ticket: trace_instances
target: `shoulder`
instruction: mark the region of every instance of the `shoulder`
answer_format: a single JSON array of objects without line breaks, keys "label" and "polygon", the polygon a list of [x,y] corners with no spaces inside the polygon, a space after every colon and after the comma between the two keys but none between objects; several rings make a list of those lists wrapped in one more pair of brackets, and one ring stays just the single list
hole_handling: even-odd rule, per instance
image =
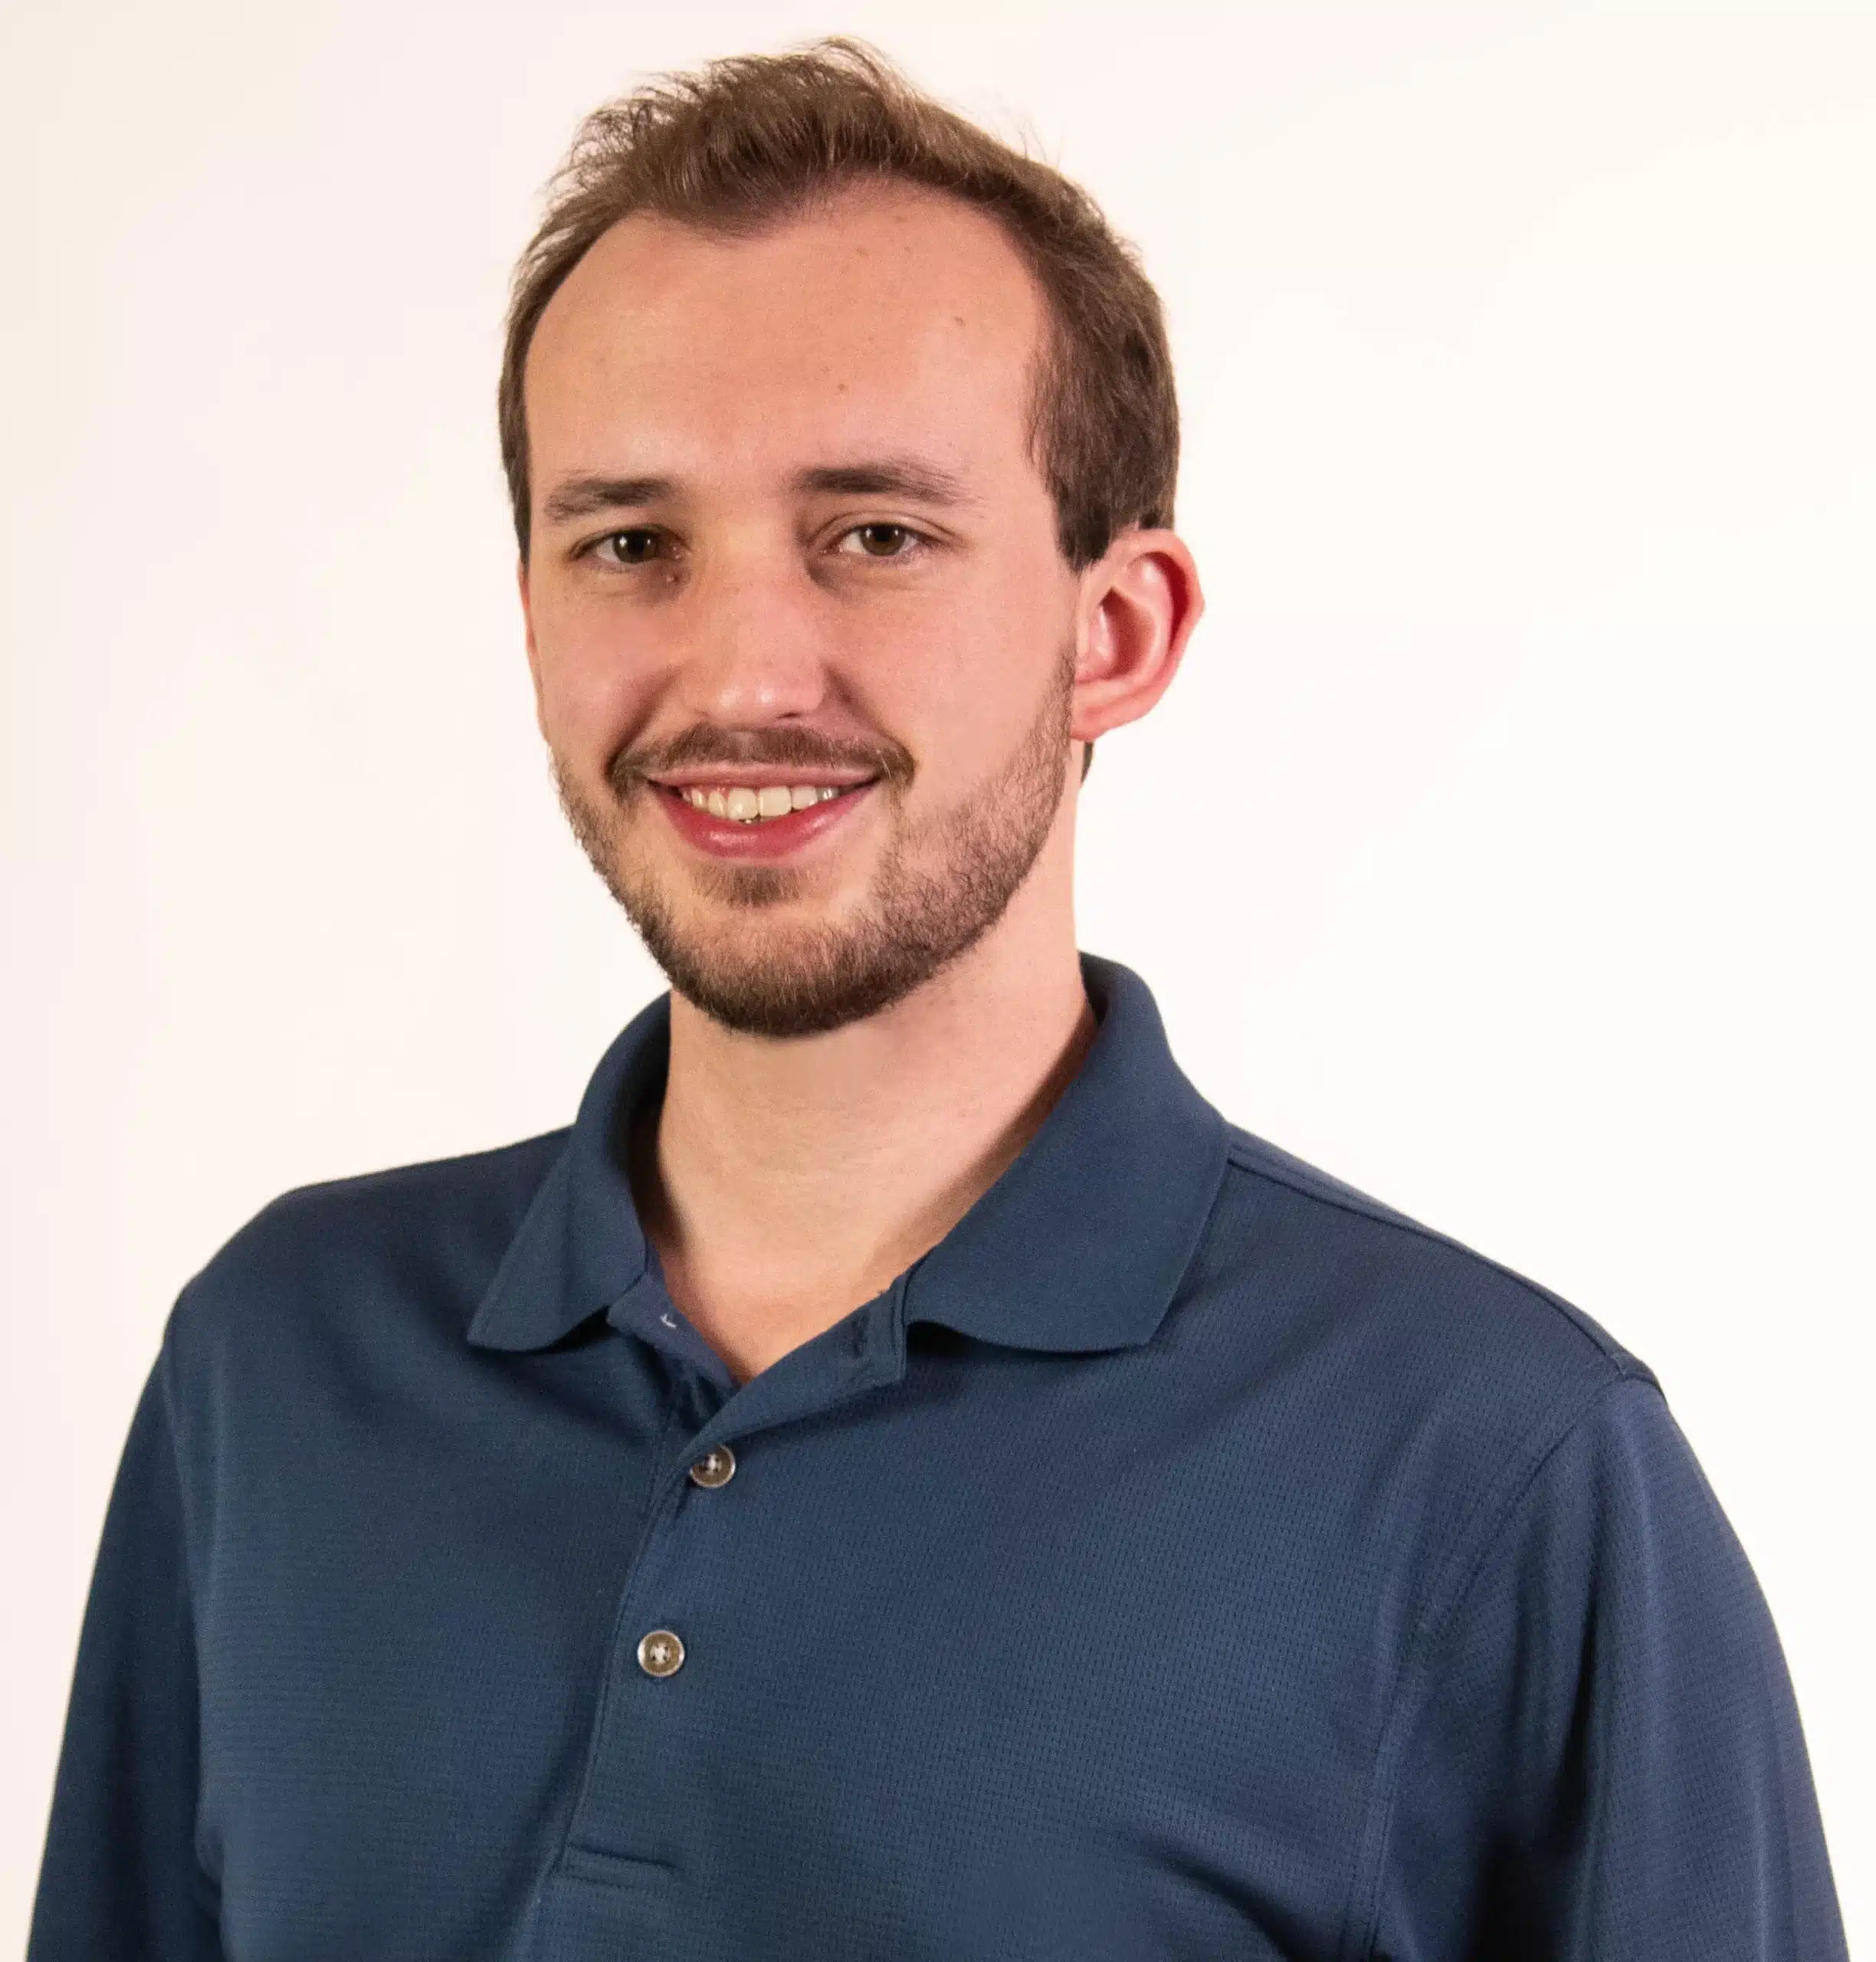
[{"label": "shoulder", "polygon": [[1630,1381],[1658,1395],[1653,1373],[1589,1316],[1551,1291],[1243,1130],[1228,1127],[1226,1170],[1180,1302],[1181,1340],[1210,1380],[1229,1380],[1324,1481],[1345,1488],[1353,1511],[1371,1502],[1412,1511],[1428,1555],[1477,1527],[1522,1485],[1612,1385]]},{"label": "shoulder", "polygon": [[1230,1126],[1220,1227],[1226,1239],[1278,1244],[1310,1266],[1342,1278],[1352,1306],[1357,1300],[1372,1313],[1397,1318],[1419,1340],[1441,1347],[1452,1341],[1469,1345],[1496,1337],[1553,1357],[1566,1371],[1655,1380],[1647,1367],[1588,1314],[1546,1287],[1240,1128]]},{"label": "shoulder", "polygon": [[497,1148],[296,1187],[276,1197],[238,1229],[183,1288],[170,1320],[169,1345],[189,1357],[250,1344],[275,1346],[317,1324],[330,1327],[365,1318],[381,1329],[388,1317],[415,1316],[464,1328],[526,1213],[566,1146],[566,1128]]}]

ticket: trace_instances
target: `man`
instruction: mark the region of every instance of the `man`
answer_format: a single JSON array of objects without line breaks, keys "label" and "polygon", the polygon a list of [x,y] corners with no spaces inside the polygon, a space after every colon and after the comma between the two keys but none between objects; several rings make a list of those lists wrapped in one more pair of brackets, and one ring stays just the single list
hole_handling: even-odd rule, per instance
[{"label": "man", "polygon": [[1166,340],[1152,289],[1081,192],[916,95],[867,51],[838,42],[661,84],[588,123],[517,276],[500,403],[540,723],[574,832],[673,983],[602,1059],[572,1127],[497,1151],[291,1193],[261,1212],[184,1290],[135,1423],[101,1546],[48,1837],[31,1956],[300,1958],[1366,1957],[1831,1958],[1843,1947],[1796,1712],[1754,1580],[1646,1369],[1573,1309],[1228,1126],[1177,1071],[1142,983],[1075,950],[1070,877],[1078,785],[1095,740],[1150,710],[1171,681],[1202,605],[1192,557],[1170,527],[1177,429]]}]

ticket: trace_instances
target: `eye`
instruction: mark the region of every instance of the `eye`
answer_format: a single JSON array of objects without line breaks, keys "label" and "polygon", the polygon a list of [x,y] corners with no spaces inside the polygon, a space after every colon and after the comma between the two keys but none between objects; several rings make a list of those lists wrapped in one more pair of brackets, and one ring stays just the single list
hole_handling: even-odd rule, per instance
[{"label": "eye", "polygon": [[842,535],[838,550],[854,552],[880,559],[908,556],[920,542],[919,535],[905,525],[878,520],[856,526]]},{"label": "eye", "polygon": [[589,549],[608,566],[637,566],[650,563],[658,556],[663,538],[659,532],[649,527],[634,527],[613,532],[595,541]]}]

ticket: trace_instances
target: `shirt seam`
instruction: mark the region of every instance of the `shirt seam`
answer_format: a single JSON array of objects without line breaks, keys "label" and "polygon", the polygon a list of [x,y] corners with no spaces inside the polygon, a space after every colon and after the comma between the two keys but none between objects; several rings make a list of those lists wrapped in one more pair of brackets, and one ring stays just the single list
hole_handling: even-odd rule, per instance
[{"label": "shirt seam", "polygon": [[[1447,1633],[1461,1617],[1504,1535],[1552,1458],[1576,1435],[1603,1402],[1625,1383],[1637,1382],[1659,1396],[1660,1388],[1651,1375],[1619,1354],[1607,1357],[1608,1370],[1542,1425],[1534,1426],[1495,1484],[1505,1488],[1500,1501],[1483,1500],[1461,1529],[1433,1589],[1428,1604],[1410,1636],[1379,1739],[1339,1953],[1350,1961],[1371,1954],[1378,1935],[1379,1903],[1401,1777]],[[1490,1512],[1487,1523],[1474,1541],[1474,1522]]]},{"label": "shirt seam", "polygon": [[192,1640],[199,1654],[201,1631],[197,1614],[201,1586],[198,1557],[191,1521],[178,1445],[177,1403],[172,1380],[175,1364],[174,1348],[166,1329],[157,1357],[157,1373],[167,1452],[178,1496],[178,1516],[183,1544],[185,1573],[188,1587]]},{"label": "shirt seam", "polygon": [[[556,1143],[563,1147],[571,1135],[572,1125],[565,1124],[500,1143],[432,1157],[377,1166],[328,1178],[306,1180],[280,1191],[261,1209],[262,1212],[292,1206],[295,1202],[347,1197],[355,1192],[372,1193],[402,1183],[421,1183],[428,1178],[474,1163],[520,1154]],[[551,1155],[547,1160],[549,1170],[555,1161]]]},{"label": "shirt seam", "polygon": [[1617,1367],[1622,1374],[1658,1385],[1651,1370],[1604,1334],[1593,1330],[1568,1304],[1516,1271],[1450,1235],[1394,1212],[1381,1205],[1320,1190],[1271,1166],[1241,1156],[1240,1147],[1228,1148],[1228,1163],[1247,1175],[1268,1181],[1310,1201],[1455,1252],[1514,1284],[1521,1293],[1561,1320],[1604,1360]]},{"label": "shirt seam", "polygon": [[[192,1872],[189,1878],[192,1894],[199,1910],[219,1928],[221,1887],[204,1864],[200,1836],[203,1796],[204,1744],[201,1674],[202,1635],[200,1618],[202,1587],[197,1544],[193,1530],[179,1446],[179,1430],[173,1375],[178,1363],[167,1325],[156,1358],[156,1372],[171,1472],[175,1484],[178,1522],[182,1539],[195,1703],[195,1775],[191,1832]],[[171,1326],[189,1291],[186,1285],[179,1295],[169,1320]]]}]

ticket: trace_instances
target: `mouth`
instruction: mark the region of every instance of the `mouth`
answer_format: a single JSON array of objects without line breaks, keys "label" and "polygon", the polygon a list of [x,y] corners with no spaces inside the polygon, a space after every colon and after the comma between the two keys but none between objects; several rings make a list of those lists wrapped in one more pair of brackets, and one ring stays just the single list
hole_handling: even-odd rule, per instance
[{"label": "mouth", "polygon": [[879,781],[873,778],[848,783],[740,783],[720,780],[682,783],[652,780],[658,801],[682,838],[713,857],[768,861],[789,856],[844,822]]},{"label": "mouth", "polygon": [[792,785],[720,785],[660,786],[662,789],[684,799],[693,808],[714,817],[741,824],[766,824],[864,788],[864,783],[841,785],[805,783]]}]

